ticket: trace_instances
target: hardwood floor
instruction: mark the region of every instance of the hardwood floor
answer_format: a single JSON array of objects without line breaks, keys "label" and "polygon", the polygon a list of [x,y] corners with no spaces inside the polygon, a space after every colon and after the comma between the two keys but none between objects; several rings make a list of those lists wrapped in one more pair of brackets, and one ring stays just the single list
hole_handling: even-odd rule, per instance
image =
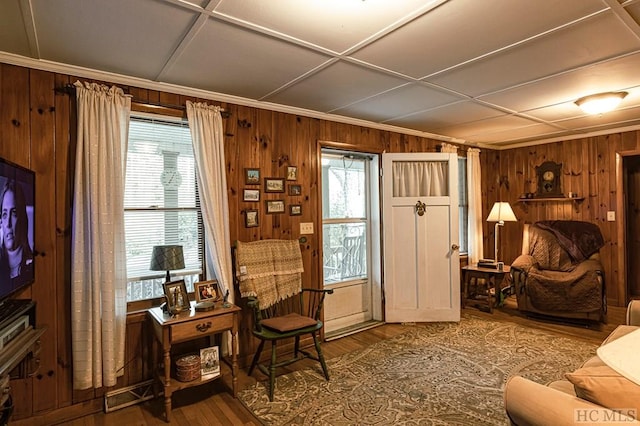
[{"label": "hardwood floor", "polygon": [[[236,399],[227,392],[224,383],[218,381],[179,392],[173,396],[172,425],[260,425],[259,421]],[[493,315],[468,306],[462,311],[497,321],[509,321],[533,328],[561,333],[590,341],[599,344],[616,326],[625,322],[625,308],[609,307],[607,324],[593,324],[589,326],[564,323],[548,320],[527,318],[516,310],[514,304],[509,299],[503,308],[495,309]],[[102,413],[84,417],[64,424],[76,426],[168,425],[163,420],[163,404],[162,397],[154,400],[106,414]],[[412,325],[386,324],[378,327],[342,338],[323,343],[325,358],[329,359],[359,349],[401,333]],[[246,370],[241,369],[238,382],[240,389],[265,378],[258,371],[252,377],[247,377]],[[312,361],[306,360],[282,369],[279,374],[312,366]],[[22,421],[19,424],[30,424]]]}]

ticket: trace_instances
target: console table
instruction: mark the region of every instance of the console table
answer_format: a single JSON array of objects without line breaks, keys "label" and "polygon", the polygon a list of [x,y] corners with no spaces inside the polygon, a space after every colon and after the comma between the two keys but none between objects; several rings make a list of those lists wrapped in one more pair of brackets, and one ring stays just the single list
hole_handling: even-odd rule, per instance
[{"label": "console table", "polygon": [[[237,376],[238,369],[236,352],[238,325],[238,313],[242,310],[234,304],[227,308],[216,306],[213,310],[202,312],[195,311],[195,304],[191,301],[191,309],[173,317],[158,307],[149,309],[148,313],[153,327],[155,337],[152,351],[153,363],[156,367],[156,377],[164,387],[165,411],[165,420],[170,423],[171,411],[171,397],[173,392],[202,384],[222,377],[222,375],[208,379],[196,379],[189,382],[181,382],[171,377],[171,367],[172,363],[171,354],[172,345],[181,342],[192,340],[206,336],[212,336],[229,330],[232,336],[230,365],[232,378],[232,394],[236,398]],[[162,348],[163,354],[162,367],[158,359],[158,343]],[[219,360],[223,360],[222,355]]]},{"label": "console table", "polygon": [[[467,302],[478,303],[486,303],[490,312],[492,314],[495,301],[501,291],[500,284],[502,283],[504,276],[510,272],[510,266],[504,265],[502,270],[480,267],[476,265],[469,265],[462,268],[463,274],[463,286],[462,307],[464,308]],[[479,284],[479,280],[483,280],[484,285]]]}]

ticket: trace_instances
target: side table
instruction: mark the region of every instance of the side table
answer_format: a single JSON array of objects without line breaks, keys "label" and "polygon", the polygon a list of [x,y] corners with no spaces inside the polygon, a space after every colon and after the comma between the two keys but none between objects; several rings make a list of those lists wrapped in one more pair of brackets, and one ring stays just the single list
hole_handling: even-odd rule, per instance
[{"label": "side table", "polygon": [[[510,272],[510,266],[504,265],[503,270],[481,267],[474,265],[469,265],[462,268],[463,276],[463,284],[462,307],[464,308],[467,302],[480,303],[486,303],[490,313],[493,313],[493,308],[496,303],[496,299],[499,297],[500,287],[505,275]],[[484,284],[479,284],[482,279]]]},{"label": "side table", "polygon": [[[238,313],[242,310],[234,304],[227,308],[216,306],[213,310],[202,312],[195,311],[195,302],[191,302],[191,309],[181,313],[174,317],[164,313],[159,307],[149,309],[148,313],[153,327],[155,339],[152,350],[153,362],[156,372],[155,376],[164,385],[165,413],[165,420],[170,423],[171,411],[171,397],[173,392],[208,382],[220,378],[222,374],[214,378],[202,380],[198,379],[188,382],[182,382],[171,378],[171,349],[173,344],[230,331],[232,336],[230,365],[232,378],[232,395],[236,398],[237,378],[238,368],[236,351],[238,327]],[[158,358],[158,344],[162,345],[163,357],[163,367],[161,370]],[[224,360],[221,355],[220,360]]]}]

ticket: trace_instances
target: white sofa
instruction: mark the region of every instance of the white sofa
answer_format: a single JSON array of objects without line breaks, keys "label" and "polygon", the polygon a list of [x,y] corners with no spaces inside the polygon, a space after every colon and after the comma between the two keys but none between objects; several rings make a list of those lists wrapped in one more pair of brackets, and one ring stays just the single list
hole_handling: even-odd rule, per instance
[{"label": "white sofa", "polygon": [[[567,380],[552,382],[547,387],[518,376],[509,379],[504,389],[504,399],[506,412],[512,424],[520,426],[531,425],[551,425],[555,426],[601,424],[610,423],[640,425],[640,421],[624,415],[626,413],[610,409],[635,409],[639,417],[640,414],[640,386],[622,377],[603,363],[598,357],[595,356],[583,364],[581,368],[567,375]],[[640,327],[640,300],[631,301],[627,309],[626,325],[618,326],[607,338],[603,344],[616,339]]]}]

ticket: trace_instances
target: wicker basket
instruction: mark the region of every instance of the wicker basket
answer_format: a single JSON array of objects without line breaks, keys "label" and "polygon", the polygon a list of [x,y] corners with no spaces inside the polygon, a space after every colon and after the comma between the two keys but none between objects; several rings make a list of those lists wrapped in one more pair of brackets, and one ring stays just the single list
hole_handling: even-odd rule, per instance
[{"label": "wicker basket", "polygon": [[177,380],[184,382],[188,382],[196,379],[200,377],[201,371],[201,366],[200,357],[194,354],[190,354],[181,357],[177,359],[175,363],[176,369],[176,376]]}]

